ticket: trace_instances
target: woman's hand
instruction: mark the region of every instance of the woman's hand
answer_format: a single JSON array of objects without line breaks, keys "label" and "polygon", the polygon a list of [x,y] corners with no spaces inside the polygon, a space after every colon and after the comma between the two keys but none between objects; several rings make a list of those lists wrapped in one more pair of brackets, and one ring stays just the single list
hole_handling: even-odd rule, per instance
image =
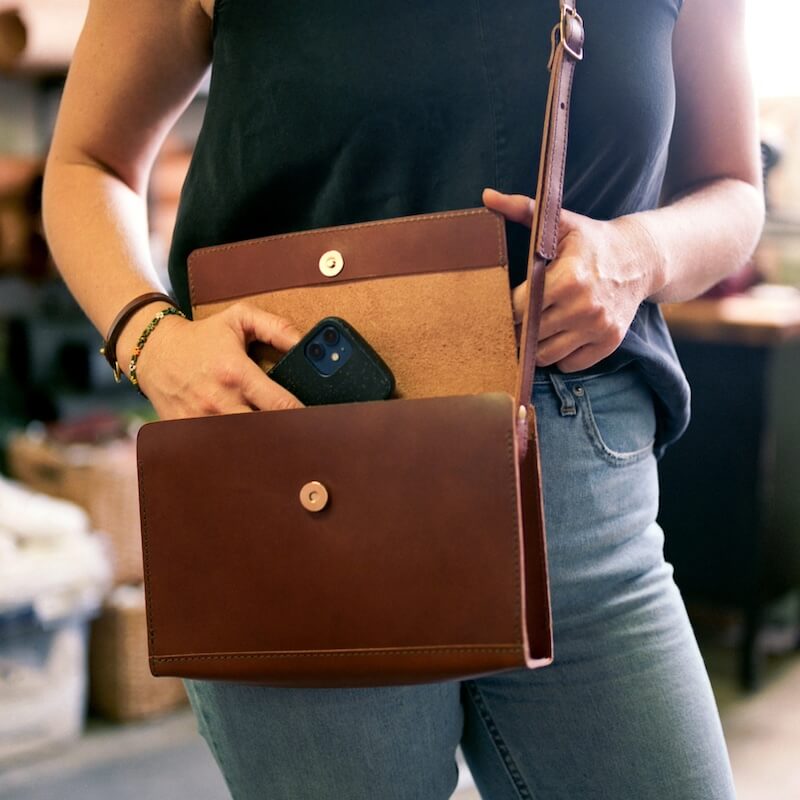
[{"label": "woman's hand", "polygon": [[[615,351],[622,341],[641,303],[651,294],[658,283],[662,260],[648,231],[630,215],[607,222],[596,220],[562,209],[559,226],[557,256],[548,266],[540,328],[537,364],[543,366],[555,364],[565,373],[590,367]],[[522,195],[509,195],[487,188],[483,194],[484,204],[513,221],[531,226],[535,200]],[[527,280],[512,290],[512,303],[515,321],[521,323],[528,294]]]},{"label": "woman's hand", "polygon": [[301,334],[287,320],[261,310],[250,304],[240,302],[215,315],[200,321],[189,321],[176,316],[164,317],[143,348],[137,364],[137,378],[141,389],[147,396],[162,419],[168,419],[250,411],[284,409],[302,407],[302,403],[288,391],[267,377],[246,352],[247,343],[256,340],[267,343],[284,352],[301,340]]}]

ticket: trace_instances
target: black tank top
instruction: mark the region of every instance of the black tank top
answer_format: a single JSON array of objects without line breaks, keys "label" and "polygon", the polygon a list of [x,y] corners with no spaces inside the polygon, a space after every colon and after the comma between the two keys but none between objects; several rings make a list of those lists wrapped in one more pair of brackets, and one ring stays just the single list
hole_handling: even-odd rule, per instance
[{"label": "black tank top", "polygon": [[[533,196],[549,74],[547,70],[551,29],[558,16],[558,0],[411,0],[376,2],[348,0],[216,0],[213,24],[213,64],[206,112],[182,193],[169,259],[170,277],[179,302],[188,311],[186,256],[197,247],[274,234],[390,217],[480,206],[484,186]],[[675,100],[671,55],[672,34],[682,0],[584,0],[579,6],[587,31],[586,54],[575,75],[564,197],[564,207],[600,220],[657,207],[667,158]],[[658,306],[644,302],[619,350],[589,371],[610,370],[633,361],[648,379],[659,405],[658,454],[683,431],[689,419],[689,389]],[[524,280],[529,230],[508,223],[511,285]]]}]

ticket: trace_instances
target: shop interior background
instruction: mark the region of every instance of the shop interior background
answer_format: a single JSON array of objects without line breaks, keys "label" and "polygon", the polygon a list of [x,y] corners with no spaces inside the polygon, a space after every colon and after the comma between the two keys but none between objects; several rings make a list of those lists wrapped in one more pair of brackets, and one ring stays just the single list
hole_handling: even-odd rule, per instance
[{"label": "shop interior background", "polygon": [[[128,384],[117,385],[98,351],[101,339],[66,291],[48,253],[41,222],[41,175],[66,72],[86,10],[86,0],[0,0],[0,798],[186,798],[218,800],[228,795],[188,709],[180,681],[148,676],[133,436],[152,411]],[[705,298],[665,309],[681,359],[694,386],[693,427],[662,463],[662,523],[667,533],[667,549],[703,650],[721,712],[741,800],[798,800],[800,793],[800,425],[796,405],[800,390],[800,59],[791,38],[800,27],[800,5],[795,0],[749,1],[748,37],[759,104],[768,214],[763,238],[751,262]],[[166,140],[153,170],[149,192],[151,249],[163,275],[180,192],[203,116],[207,80]],[[458,799],[477,798],[468,771],[462,765]]]}]

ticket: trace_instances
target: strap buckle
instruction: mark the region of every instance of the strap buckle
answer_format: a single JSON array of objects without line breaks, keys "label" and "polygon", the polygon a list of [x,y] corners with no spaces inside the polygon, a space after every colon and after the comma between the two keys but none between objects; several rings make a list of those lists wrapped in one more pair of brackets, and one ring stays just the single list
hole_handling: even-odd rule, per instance
[{"label": "strap buckle", "polygon": [[[583,41],[584,23],[582,18],[575,8],[562,3],[560,22],[553,27],[551,34],[551,51],[548,68],[552,67],[556,49],[560,42],[567,54],[577,61],[582,61],[584,56]],[[578,24],[581,44],[578,51],[570,43],[569,28],[571,24]]]},{"label": "strap buckle", "polygon": [[[114,377],[116,383],[121,383],[121,368],[118,362],[115,360],[111,365]],[[99,353],[103,356],[108,360],[107,349],[105,345],[99,349]]]}]

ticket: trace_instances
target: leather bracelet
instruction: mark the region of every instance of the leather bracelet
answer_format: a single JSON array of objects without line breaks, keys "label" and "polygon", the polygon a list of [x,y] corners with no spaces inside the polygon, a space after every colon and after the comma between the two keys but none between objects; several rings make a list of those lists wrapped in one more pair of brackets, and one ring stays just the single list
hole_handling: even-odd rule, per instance
[{"label": "leather bracelet", "polygon": [[138,296],[125,305],[115,318],[110,327],[109,332],[100,351],[114,372],[115,381],[119,383],[121,379],[121,369],[116,356],[116,347],[119,336],[124,326],[135,313],[143,307],[153,302],[163,301],[176,308],[176,302],[166,294],[158,292],[150,292]]}]

